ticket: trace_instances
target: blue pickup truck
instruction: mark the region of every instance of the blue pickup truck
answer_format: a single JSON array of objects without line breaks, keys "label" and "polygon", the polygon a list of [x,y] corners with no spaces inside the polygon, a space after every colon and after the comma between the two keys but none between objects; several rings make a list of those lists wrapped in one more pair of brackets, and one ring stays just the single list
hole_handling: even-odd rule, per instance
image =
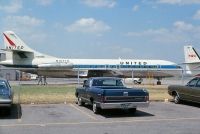
[{"label": "blue pickup truck", "polygon": [[77,103],[80,107],[86,103],[90,105],[92,105],[93,112],[96,114],[100,112],[100,110],[107,109],[127,109],[132,112],[136,112],[137,107],[148,107],[149,103],[149,95],[148,91],[144,89],[132,88],[128,88],[124,86],[123,81],[121,78],[106,77],[95,77],[91,78],[87,79],[89,80],[84,81],[83,87],[80,87],[76,89],[75,95],[77,98]]}]

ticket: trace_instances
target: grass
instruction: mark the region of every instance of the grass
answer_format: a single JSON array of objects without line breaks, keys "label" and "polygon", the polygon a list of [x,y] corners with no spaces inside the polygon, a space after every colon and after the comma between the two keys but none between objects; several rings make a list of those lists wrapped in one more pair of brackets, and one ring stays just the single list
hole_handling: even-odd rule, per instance
[{"label": "grass", "polygon": [[[37,104],[54,103],[52,104],[59,103],[63,103],[74,102],[76,98],[75,97],[74,95],[76,86],[74,85],[49,85],[45,86],[37,85],[23,85],[19,86],[12,86],[13,89],[15,93],[14,98],[14,103],[30,104],[32,103]],[[142,88],[148,89],[148,90],[150,94],[150,100],[153,101],[162,101],[165,99],[171,99],[167,92],[167,87],[165,86],[146,86],[142,85],[144,86],[138,86]]]},{"label": "grass", "polygon": [[149,92],[150,100],[153,101],[165,101],[163,100],[167,99],[171,100],[172,98],[168,93],[167,87],[169,86],[166,85],[139,85],[136,87],[143,88],[144,88],[148,90]]},{"label": "grass", "polygon": [[15,103],[19,102],[23,104],[32,103],[38,103],[36,104],[45,103],[58,103],[71,102],[75,100],[74,91],[75,93],[75,86],[73,85],[68,86],[64,85],[50,85],[46,86],[32,85],[23,85],[19,86],[13,86],[14,92],[15,92],[14,101]]}]

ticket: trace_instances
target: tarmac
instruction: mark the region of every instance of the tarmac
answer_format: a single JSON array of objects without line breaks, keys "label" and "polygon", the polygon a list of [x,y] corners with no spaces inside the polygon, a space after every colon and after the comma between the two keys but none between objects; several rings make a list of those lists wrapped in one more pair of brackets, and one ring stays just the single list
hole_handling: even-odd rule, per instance
[{"label": "tarmac", "polygon": [[134,134],[132,133],[146,134],[199,134],[200,130],[199,123],[200,125],[200,118],[199,105],[189,104],[182,104],[178,105],[171,102],[151,102],[149,108],[143,108],[139,109],[135,114],[124,111],[118,110],[107,110],[98,115],[93,113],[90,106],[81,107],[76,104],[72,103],[66,104],[54,104],[32,105],[24,105],[14,106],[10,116],[1,116],[0,127],[0,134],[28,134],[65,134],[63,133],[72,134]]}]

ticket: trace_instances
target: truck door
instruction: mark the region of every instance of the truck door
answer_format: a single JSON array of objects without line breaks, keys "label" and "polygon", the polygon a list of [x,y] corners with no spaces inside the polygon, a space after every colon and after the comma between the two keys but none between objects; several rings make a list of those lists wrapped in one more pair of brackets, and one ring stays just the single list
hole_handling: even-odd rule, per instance
[{"label": "truck door", "polygon": [[82,93],[81,92],[82,96],[81,97],[83,98],[85,102],[88,102],[87,97],[87,91],[89,87],[89,80],[85,80],[84,83]]},{"label": "truck door", "polygon": [[90,89],[91,87],[91,79],[88,79],[86,83],[85,92],[84,96],[86,100],[84,100],[88,103],[90,103],[90,99],[91,93]]}]

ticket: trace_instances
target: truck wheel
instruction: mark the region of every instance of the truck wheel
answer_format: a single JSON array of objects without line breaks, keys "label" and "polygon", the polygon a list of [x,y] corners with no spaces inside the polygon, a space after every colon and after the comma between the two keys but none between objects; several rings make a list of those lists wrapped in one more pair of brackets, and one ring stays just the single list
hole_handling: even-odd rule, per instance
[{"label": "truck wheel", "polygon": [[94,113],[97,114],[100,112],[100,108],[98,107],[97,107],[96,103],[93,102],[92,108]]},{"label": "truck wheel", "polygon": [[79,106],[83,106],[85,104],[82,100],[81,97],[78,96],[77,98],[77,102]]},{"label": "truck wheel", "polygon": [[9,116],[11,113],[11,108],[9,107],[4,107],[4,108],[0,110],[0,112],[1,110],[0,115],[2,114],[4,116]]},{"label": "truck wheel", "polygon": [[11,113],[12,107],[8,107],[7,109],[6,107],[6,115],[10,115]]},{"label": "truck wheel", "polygon": [[137,111],[137,108],[131,108],[130,107],[129,112],[134,113]]},{"label": "truck wheel", "polygon": [[175,104],[179,104],[181,101],[179,95],[177,93],[173,96],[174,98],[174,102]]}]

